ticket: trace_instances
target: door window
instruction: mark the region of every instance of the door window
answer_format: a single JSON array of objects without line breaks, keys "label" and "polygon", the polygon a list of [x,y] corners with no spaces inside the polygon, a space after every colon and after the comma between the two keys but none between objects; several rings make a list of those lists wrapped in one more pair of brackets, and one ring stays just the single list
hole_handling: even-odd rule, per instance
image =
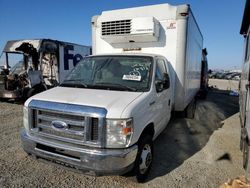
[{"label": "door window", "polygon": [[170,82],[169,77],[167,73],[165,61],[162,59],[158,59],[156,65],[155,80],[155,84],[157,92],[160,92],[164,90],[169,88],[170,84]]}]

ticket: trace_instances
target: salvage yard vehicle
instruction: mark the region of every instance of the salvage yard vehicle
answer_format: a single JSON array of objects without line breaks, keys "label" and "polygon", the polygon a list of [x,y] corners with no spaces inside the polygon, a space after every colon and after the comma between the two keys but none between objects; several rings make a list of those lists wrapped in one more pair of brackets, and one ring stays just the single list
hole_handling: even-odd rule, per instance
[{"label": "salvage yard vehicle", "polygon": [[250,26],[249,28],[250,22],[249,23],[250,17],[250,1],[248,0],[247,0],[245,6],[240,33],[244,38],[245,39],[244,44],[243,63],[242,68],[242,72],[240,80],[240,83],[239,88],[240,86],[239,99],[240,113],[241,131],[240,148],[243,152],[243,167],[249,172],[250,168],[249,159],[250,155],[249,154],[250,144],[249,140],[250,132],[250,82],[250,76],[249,72],[250,68]]},{"label": "salvage yard vehicle", "polygon": [[28,99],[24,106],[24,128],[21,133],[23,148],[27,153],[47,160],[56,162],[74,169],[99,175],[110,174],[123,174],[132,170],[138,182],[142,182],[146,179],[151,167],[154,153],[153,141],[165,128],[170,120],[172,111],[186,111],[187,116],[194,117],[194,99],[200,87],[203,38],[189,5],[172,6],[168,4],[161,4],[134,8],[105,11],[101,15],[92,17],[92,34],[93,56],[83,58],[65,79],[60,86],[36,95]]},{"label": "salvage yard vehicle", "polygon": [[79,45],[55,40],[45,39],[38,39],[36,40],[20,40],[8,41],[5,46],[2,54],[0,58],[0,68],[2,69],[0,75],[0,99],[26,99],[35,94],[60,84],[69,72],[83,57],[91,54],[91,48],[88,46]]}]

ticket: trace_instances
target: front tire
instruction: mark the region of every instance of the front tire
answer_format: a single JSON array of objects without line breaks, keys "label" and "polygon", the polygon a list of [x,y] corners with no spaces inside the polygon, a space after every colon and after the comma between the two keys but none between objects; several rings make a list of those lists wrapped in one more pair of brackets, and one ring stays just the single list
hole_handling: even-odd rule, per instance
[{"label": "front tire", "polygon": [[138,143],[138,151],[136,159],[134,168],[134,172],[136,177],[136,180],[140,183],[144,182],[148,176],[150,170],[152,165],[153,157],[153,145],[152,136],[148,135],[145,135],[141,137]]}]

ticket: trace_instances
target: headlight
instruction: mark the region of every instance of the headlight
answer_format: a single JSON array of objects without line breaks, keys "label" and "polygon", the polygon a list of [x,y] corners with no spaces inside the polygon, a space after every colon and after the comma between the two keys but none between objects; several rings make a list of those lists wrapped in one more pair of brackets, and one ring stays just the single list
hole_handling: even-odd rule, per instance
[{"label": "headlight", "polygon": [[120,148],[127,147],[130,143],[133,131],[133,121],[130,117],[129,119],[107,119],[106,122],[106,147],[109,148]]},{"label": "headlight", "polygon": [[28,107],[25,107],[24,105],[23,110],[23,123],[24,127],[28,132],[29,128],[29,123],[28,118],[29,120],[28,115]]}]

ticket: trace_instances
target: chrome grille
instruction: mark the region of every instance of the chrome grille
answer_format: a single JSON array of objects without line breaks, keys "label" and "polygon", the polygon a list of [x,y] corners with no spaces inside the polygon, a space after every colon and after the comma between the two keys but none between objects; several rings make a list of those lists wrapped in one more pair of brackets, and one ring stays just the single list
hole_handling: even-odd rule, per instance
[{"label": "chrome grille", "polygon": [[[58,140],[70,142],[80,144],[84,144],[84,142],[89,141],[97,141],[98,139],[98,118],[89,118],[84,116],[78,115],[68,114],[64,114],[57,112],[53,112],[42,110],[34,110],[33,115],[34,115],[34,119],[32,128],[33,132],[45,137],[52,138]],[[52,124],[55,121],[65,122],[67,124],[67,128],[65,129],[60,129],[54,128]],[[90,131],[88,128],[90,128],[91,127]]]},{"label": "chrome grille", "polygon": [[65,138],[72,139],[73,143],[75,139],[76,140],[83,140],[83,136],[76,135],[72,134],[70,134],[63,132],[59,132],[52,129],[44,128],[40,128],[40,134],[41,134],[44,136],[54,135],[52,136],[56,138],[56,136],[58,140],[62,140],[61,137]]},{"label": "chrome grille", "polygon": [[32,100],[29,104],[29,125],[32,135],[44,138],[49,138],[50,140],[68,142],[68,143],[99,147],[104,147],[105,131],[105,119],[107,112],[107,110],[103,108],[86,106],[82,105],[72,104],[59,103],[55,102]]},{"label": "chrome grille", "polygon": [[65,122],[68,126],[69,127],[68,130],[71,131],[84,131],[85,117],[81,116],[72,115],[66,114],[57,113],[53,112],[49,112],[45,111],[37,110],[37,125],[40,126],[51,126],[52,121],[59,120]]},{"label": "chrome grille", "polygon": [[[67,114],[63,114],[58,112],[53,112],[42,110],[34,110],[34,117],[33,130],[35,131],[39,134],[46,137],[53,138],[60,140],[66,140],[75,143],[83,143],[86,139],[86,128],[85,130],[86,122],[86,117],[78,115]],[[54,128],[52,124],[53,124],[54,121],[58,121],[63,122],[67,124],[67,128],[65,129],[60,129]]]},{"label": "chrome grille", "polygon": [[116,21],[102,22],[102,34],[103,36],[108,35],[119,35],[130,34],[131,28],[131,20],[118,20]]},{"label": "chrome grille", "polygon": [[91,129],[92,127],[91,132],[91,140],[98,140],[98,122],[99,122],[98,118],[92,118],[91,125]]}]

